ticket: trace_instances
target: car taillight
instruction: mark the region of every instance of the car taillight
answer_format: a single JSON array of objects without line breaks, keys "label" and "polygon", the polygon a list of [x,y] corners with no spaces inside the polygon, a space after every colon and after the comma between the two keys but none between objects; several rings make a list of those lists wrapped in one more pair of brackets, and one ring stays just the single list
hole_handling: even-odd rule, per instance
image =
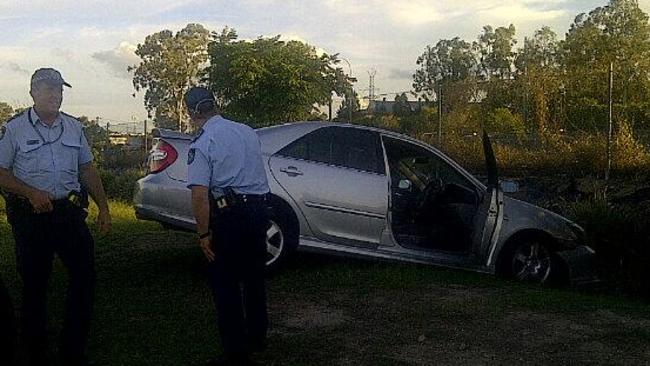
[{"label": "car taillight", "polygon": [[162,140],[160,140],[154,147],[151,152],[149,158],[149,169],[150,173],[158,173],[164,170],[175,162],[178,156],[176,149],[170,144]]}]

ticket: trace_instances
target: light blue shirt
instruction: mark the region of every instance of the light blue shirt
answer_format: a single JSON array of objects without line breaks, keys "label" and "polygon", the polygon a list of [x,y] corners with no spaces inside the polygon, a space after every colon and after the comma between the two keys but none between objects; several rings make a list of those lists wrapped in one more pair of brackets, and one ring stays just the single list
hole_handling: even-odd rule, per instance
[{"label": "light blue shirt", "polygon": [[66,198],[70,191],[80,191],[79,172],[79,166],[91,162],[93,158],[90,148],[83,132],[82,124],[71,116],[61,113],[51,126],[42,122],[32,107],[28,110],[9,121],[0,128],[0,167],[12,172],[15,177],[30,186],[49,193],[56,199]]},{"label": "light blue shirt", "polygon": [[263,161],[260,142],[256,132],[250,126],[228,120],[218,115],[208,119],[191,144],[188,156],[188,187],[197,186],[203,186],[208,187],[214,198],[223,195],[222,188],[231,187],[236,193],[245,194],[264,194],[269,192],[268,183]]}]

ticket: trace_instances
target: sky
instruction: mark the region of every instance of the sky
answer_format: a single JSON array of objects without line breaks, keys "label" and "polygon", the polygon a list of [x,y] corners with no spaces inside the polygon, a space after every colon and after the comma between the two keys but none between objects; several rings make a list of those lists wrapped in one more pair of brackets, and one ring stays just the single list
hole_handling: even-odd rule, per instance
[{"label": "sky", "polygon": [[[0,100],[15,106],[30,106],[32,102],[28,90],[31,73],[39,67],[56,67],[73,87],[65,90],[62,110],[73,115],[100,116],[102,125],[108,122],[126,129],[135,120],[138,127],[148,115],[143,105],[143,92],[135,93],[127,67],[139,63],[134,51],[147,35],[166,29],[177,32],[189,23],[199,23],[212,31],[219,31],[226,26],[234,28],[242,40],[281,35],[283,39],[295,39],[303,41],[330,54],[336,53],[350,63],[340,63],[345,71],[358,79],[354,89],[361,95],[368,95],[369,72],[375,71],[375,93],[394,100],[394,93],[411,90],[417,57],[423,53],[427,45],[434,45],[440,40],[458,36],[469,41],[476,40],[484,25],[501,26],[515,25],[519,43],[543,26],[550,26],[562,39],[576,15],[607,4],[607,0],[368,0],[364,1],[348,0],[243,0],[233,1],[211,0],[100,0],[96,1],[62,0],[0,0]],[[650,12],[650,0],[638,0],[644,12]]]}]

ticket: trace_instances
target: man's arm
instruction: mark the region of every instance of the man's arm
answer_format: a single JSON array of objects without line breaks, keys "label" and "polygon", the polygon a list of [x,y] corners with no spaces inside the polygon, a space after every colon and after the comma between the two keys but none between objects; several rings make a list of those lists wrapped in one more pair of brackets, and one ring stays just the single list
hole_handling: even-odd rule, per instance
[{"label": "man's arm", "polygon": [[109,232],[111,228],[111,221],[107,199],[99,174],[96,168],[95,168],[91,162],[84,164],[79,167],[80,171],[79,179],[81,184],[87,191],[97,205],[99,210],[99,214],[97,220],[100,232],[104,233],[104,234]]},{"label": "man's arm", "polygon": [[[197,231],[199,235],[203,235],[209,232],[210,213],[209,196],[209,192],[208,187],[197,185],[191,186],[192,208],[196,223]],[[200,246],[206,257],[210,262],[214,260],[215,256],[214,252],[212,250],[211,241],[212,235],[211,234],[200,239]]]},{"label": "man's arm", "polygon": [[30,186],[18,179],[7,169],[0,168],[0,188],[8,192],[27,198],[34,209],[38,213],[49,212],[53,210],[50,194]]}]

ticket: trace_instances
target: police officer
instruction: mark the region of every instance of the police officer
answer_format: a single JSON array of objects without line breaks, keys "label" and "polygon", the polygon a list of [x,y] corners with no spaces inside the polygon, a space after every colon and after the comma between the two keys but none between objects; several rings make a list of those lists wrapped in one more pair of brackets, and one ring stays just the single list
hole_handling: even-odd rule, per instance
[{"label": "police officer", "polygon": [[0,127],[0,187],[4,192],[7,205],[7,216],[15,238],[17,267],[23,283],[21,327],[29,365],[46,365],[47,336],[46,325],[46,291],[55,252],[59,256],[69,274],[65,319],[59,346],[59,355],[63,365],[87,365],[85,352],[91,316],[94,282],[94,243],[85,221],[86,212],[80,203],[82,189],[86,190],[99,207],[98,225],[103,234],[110,230],[111,220],[103,187],[97,171],[92,164],[93,157],[79,120],[59,111],[62,100],[63,86],[71,87],[57,70],[42,67],[32,75],[30,92],[35,105]]},{"label": "police officer", "polygon": [[217,309],[219,333],[224,354],[220,359],[210,361],[209,365],[247,365],[249,353],[260,351],[264,348],[268,324],[264,273],[266,254],[266,232],[268,221],[265,202],[269,189],[262,158],[260,142],[254,130],[246,125],[228,120],[219,115],[215,108],[215,100],[211,91],[201,87],[193,87],[185,95],[186,108],[198,132],[190,147],[188,155],[188,185],[192,192],[192,207],[197,224],[200,246],[208,262],[209,279]]}]

